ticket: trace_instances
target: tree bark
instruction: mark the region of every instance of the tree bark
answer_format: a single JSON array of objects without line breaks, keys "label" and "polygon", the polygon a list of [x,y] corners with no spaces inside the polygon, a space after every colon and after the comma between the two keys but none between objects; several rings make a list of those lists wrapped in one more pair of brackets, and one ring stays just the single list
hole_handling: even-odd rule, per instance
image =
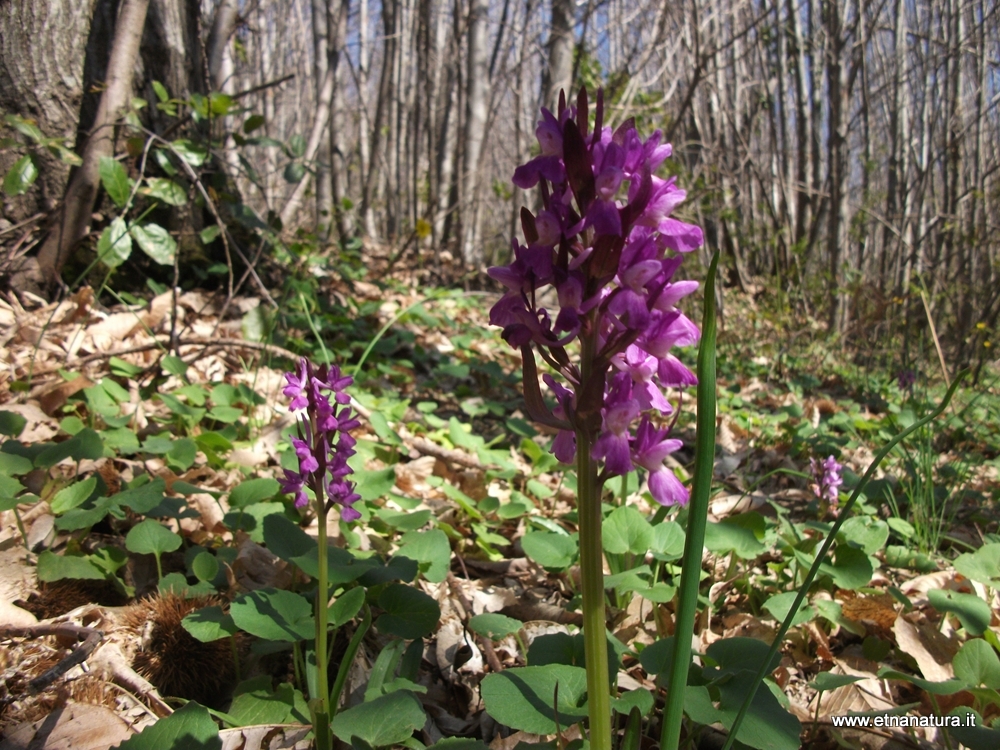
[{"label": "tree bark", "polygon": [[476,269],[482,263],[484,255],[479,240],[480,213],[478,202],[483,181],[480,177],[480,160],[487,116],[489,92],[487,28],[488,0],[470,0],[468,29],[468,67],[466,119],[464,137],[464,167],[462,183],[462,215],[463,235],[462,256],[467,268]]},{"label": "tree bark", "polygon": [[82,156],[83,163],[74,174],[66,191],[61,216],[40,250],[37,260],[42,280],[49,286],[54,284],[62,267],[79,241],[88,234],[93,210],[99,186],[99,162],[102,157],[114,157],[114,126],[131,97],[133,75],[150,0],[124,0],[119,13],[108,69],[107,87],[102,94],[94,125],[86,142]]},{"label": "tree bark", "polygon": [[575,4],[573,0],[551,0],[551,22],[547,47],[547,64],[543,73],[542,105],[554,112],[557,105],[560,90],[564,90],[568,101],[573,100],[573,94],[570,90],[572,84],[573,54],[575,43],[573,28]]}]

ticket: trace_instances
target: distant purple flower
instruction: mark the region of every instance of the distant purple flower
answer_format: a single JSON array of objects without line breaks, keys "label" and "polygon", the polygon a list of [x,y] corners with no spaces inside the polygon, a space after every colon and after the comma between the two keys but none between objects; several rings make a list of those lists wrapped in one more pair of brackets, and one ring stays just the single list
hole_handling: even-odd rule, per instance
[{"label": "distant purple flower", "polygon": [[[576,107],[566,105],[562,97],[556,114],[544,109],[536,131],[541,154],[515,170],[512,182],[523,190],[539,186],[542,208],[536,215],[522,208],[521,221],[526,246],[514,241],[511,265],[489,269],[490,275],[508,290],[491,311],[491,322],[503,328],[502,338],[521,351],[525,364],[524,388],[529,415],[556,430],[552,451],[564,463],[575,459],[578,435],[587,435],[594,459],[603,463],[601,479],[626,473],[638,465],[649,473],[649,491],[660,504],[686,503],[687,491],[663,460],[681,444],[667,438],[668,429],[654,427],[650,416],[672,411],[663,389],[696,385],[696,376],[671,353],[672,347],[693,345],[700,338],[699,328],[675,306],[698,287],[696,282],[675,278],[683,256],[703,243],[702,229],[670,217],[686,196],[673,177],[665,179],[653,174],[673,151],[658,131],[644,141],[631,121],[614,130],[603,125],[603,99],[599,91],[594,111],[595,130],[588,133],[586,91],[581,91]],[[558,375],[543,378],[558,403],[554,409],[546,407],[539,388],[535,362],[536,350]],[[591,361],[575,361],[567,347],[578,340]],[[553,288],[559,305],[546,308],[540,300],[550,299]]]},{"label": "distant purple flower", "polygon": [[839,498],[839,489],[843,482],[841,475],[842,465],[837,462],[832,454],[828,458],[819,463],[814,458],[810,458],[810,472],[814,480],[810,485],[810,489],[817,499],[835,509]]},{"label": "distant purple flower", "polygon": [[292,399],[290,407],[298,415],[299,436],[290,439],[299,463],[299,471],[285,470],[281,483],[282,491],[295,497],[295,506],[301,508],[308,504],[307,487],[312,489],[317,498],[326,496],[325,510],[335,504],[341,506],[341,518],[346,521],[358,520],[360,513],[351,506],[360,498],[354,491],[354,484],[346,478],[352,473],[346,461],[355,453],[353,449],[356,442],[349,432],[360,425],[349,406],[350,398],[344,390],[354,381],[351,377],[342,375],[338,367],[324,365],[316,369],[307,359],[302,358],[296,371],[284,374],[287,384],[283,391],[284,395]]}]

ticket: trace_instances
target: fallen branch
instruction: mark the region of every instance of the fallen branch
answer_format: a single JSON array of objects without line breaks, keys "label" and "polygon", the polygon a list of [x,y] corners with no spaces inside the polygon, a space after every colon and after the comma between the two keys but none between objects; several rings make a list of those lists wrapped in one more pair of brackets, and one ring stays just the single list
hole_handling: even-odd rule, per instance
[{"label": "fallen branch", "polygon": [[63,676],[73,667],[83,663],[93,652],[105,636],[102,631],[69,623],[41,623],[34,625],[19,627],[8,627],[0,628],[0,637],[10,637],[33,638],[48,636],[54,636],[62,638],[83,639],[82,643],[58,663],[41,675],[30,681],[28,688],[29,694],[35,694],[43,691]]}]

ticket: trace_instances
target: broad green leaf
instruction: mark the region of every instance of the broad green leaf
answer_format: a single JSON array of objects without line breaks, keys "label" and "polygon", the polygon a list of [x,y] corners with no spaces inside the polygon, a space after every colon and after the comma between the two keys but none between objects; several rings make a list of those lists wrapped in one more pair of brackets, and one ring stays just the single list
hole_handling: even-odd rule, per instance
[{"label": "broad green leaf", "polygon": [[890,531],[888,524],[883,520],[866,516],[855,516],[846,520],[839,533],[838,538],[842,538],[853,544],[859,545],[866,555],[873,555],[884,547],[888,539]]},{"label": "broad green leaf", "polygon": [[928,600],[933,607],[941,612],[951,612],[955,614],[963,626],[973,635],[982,635],[991,622],[991,610],[988,604],[977,595],[945,590],[934,589],[927,592]]},{"label": "broad green leaf", "polygon": [[983,686],[993,689],[1000,690],[1000,659],[992,646],[982,639],[973,639],[965,643],[953,659],[953,665],[956,678],[963,680],[969,687],[978,687]]},{"label": "broad green leaf", "polygon": [[683,554],[685,542],[685,531],[676,521],[663,521],[653,527],[653,535],[651,549],[658,558],[665,561],[679,559]]},{"label": "broad green leaf", "polygon": [[102,580],[107,577],[104,571],[87,557],[73,556],[61,556],[47,550],[39,555],[37,565],[37,576],[40,581],[49,582],[67,578],[74,579]]},{"label": "broad green leaf", "polygon": [[231,491],[229,499],[230,505],[235,508],[242,508],[255,503],[273,498],[280,491],[280,485],[278,481],[272,478],[256,478],[245,481],[238,485]]},{"label": "broad green leaf", "polygon": [[133,225],[130,231],[132,236],[147,255],[158,264],[165,265],[173,265],[177,247],[176,242],[166,229],[154,223],[148,223],[141,225]]},{"label": "broad green leaf", "polygon": [[[769,598],[763,607],[780,623],[787,617],[797,595],[796,592],[783,592]],[[792,621],[792,627],[811,621],[816,615],[816,610],[804,600]]]},{"label": "broad green leaf", "polygon": [[358,738],[372,748],[377,748],[401,744],[408,740],[416,729],[423,727],[427,719],[420,702],[412,693],[405,691],[395,691],[388,694],[337,713],[332,722],[331,727],[334,734],[344,742],[351,743],[352,738]]},{"label": "broad green leaf", "polygon": [[99,161],[99,173],[103,187],[118,208],[123,208],[128,201],[132,188],[132,182],[123,166],[116,159],[109,157],[101,157]]},{"label": "broad green leaf", "polygon": [[218,225],[212,225],[205,228],[199,233],[199,237],[203,245],[207,245],[213,242],[219,235],[221,231]]},{"label": "broad green leaf", "polygon": [[204,642],[209,642],[233,635],[239,630],[230,615],[224,614],[220,606],[210,606],[193,611],[184,617],[181,624],[195,639]]},{"label": "broad green leaf", "polygon": [[127,489],[111,497],[110,501],[118,505],[127,507],[137,513],[142,514],[158,506],[163,500],[165,496],[165,481],[161,478],[157,478],[149,482]]},{"label": "broad green leaf", "polygon": [[356,483],[356,491],[364,501],[374,500],[387,495],[395,483],[395,469],[391,466],[382,470],[356,470],[352,478]]},{"label": "broad green leaf", "polygon": [[439,583],[446,578],[450,567],[451,549],[447,535],[439,529],[432,529],[427,531],[412,531],[403,535],[400,541],[400,549],[397,554],[417,561],[421,572],[428,582]]},{"label": "broad green leaf", "polygon": [[989,586],[995,589],[1000,589],[1000,543],[992,543],[985,545],[974,553],[965,553],[956,558],[954,566],[957,571],[966,577]]},{"label": "broad green leaf", "polygon": [[647,715],[652,711],[654,704],[654,698],[652,692],[641,688],[625,692],[621,697],[612,699],[612,707],[614,711],[625,716],[629,715],[633,708],[638,708],[640,715],[643,716]]},{"label": "broad green leaf", "polygon": [[24,429],[27,423],[27,419],[23,415],[11,411],[5,410],[0,412],[0,434],[14,438],[18,437]]},{"label": "broad green leaf", "polygon": [[300,134],[296,133],[289,138],[288,147],[290,154],[293,158],[299,158],[304,155],[306,148],[306,139]]},{"label": "broad green leaf", "polygon": [[0,475],[9,477],[23,475],[29,473],[34,467],[31,460],[23,456],[6,453],[0,453]]},{"label": "broad green leaf", "polygon": [[193,465],[196,458],[197,450],[197,443],[191,438],[184,437],[174,440],[166,455],[167,462],[171,467],[180,472],[185,472]]},{"label": "broad green leaf", "polygon": [[191,701],[167,717],[158,720],[118,746],[118,750],[222,750],[222,743],[218,728],[207,710],[196,702]]},{"label": "broad green leaf", "polygon": [[[510,669],[487,675],[481,683],[481,693],[487,712],[498,722],[514,729],[537,734],[553,734],[556,730],[556,708],[560,727],[564,729],[587,718],[586,692],[586,672],[583,668],[563,665],[548,665]],[[558,684],[558,703],[553,704]]]},{"label": "broad green leaf", "polygon": [[159,81],[153,79],[152,86],[155,94],[161,103],[168,101],[170,97],[167,88]]},{"label": "broad green leaf", "polygon": [[126,261],[130,257],[132,250],[132,240],[129,234],[127,225],[122,217],[117,217],[103,231],[98,241],[97,248],[97,257],[109,268],[116,268]]},{"label": "broad green leaf", "polygon": [[263,687],[236,695],[227,713],[229,717],[236,720],[238,726],[270,725],[295,723],[302,724],[310,723],[308,706],[301,692],[287,682],[279,684],[275,690]]},{"label": "broad green leaf", "polygon": [[653,544],[653,530],[649,523],[633,506],[623,506],[614,510],[603,523],[603,546],[605,551],[614,554],[620,554],[631,553],[637,555],[644,555]]},{"label": "broad green leaf", "polygon": [[328,607],[328,623],[331,628],[338,629],[356,616],[365,602],[365,589],[361,587],[355,587],[342,594],[333,604]]},{"label": "broad green leaf", "polygon": [[216,577],[219,570],[219,563],[216,556],[207,551],[201,551],[195,558],[192,563],[192,570],[195,576],[201,581],[212,582]]},{"label": "broad green leaf", "polygon": [[169,178],[150,177],[146,179],[146,187],[140,191],[145,195],[162,201],[170,205],[177,206],[185,205],[187,202],[187,193],[183,187]]},{"label": "broad green leaf", "polygon": [[[757,690],[746,717],[737,734],[738,741],[760,750],[798,750],[800,743],[801,724],[797,718],[782,707],[773,693],[764,684]],[[727,728],[731,727],[742,704],[754,681],[754,676],[749,670],[735,671],[729,680],[721,680],[718,686],[720,697],[718,709],[719,721]]]},{"label": "broad green leaf", "polygon": [[569,567],[577,559],[579,552],[578,541],[576,537],[542,531],[532,531],[525,534],[521,540],[522,546],[526,554],[533,560],[547,569],[563,570]]},{"label": "broad green leaf", "polygon": [[244,133],[248,134],[258,129],[264,125],[266,121],[263,116],[254,114],[250,116],[243,122],[243,129]]},{"label": "broad green leaf", "polygon": [[199,167],[206,161],[208,154],[207,150],[202,146],[187,139],[178,139],[172,143],[172,147],[175,153],[192,167]]},{"label": "broad green leaf", "polygon": [[19,132],[26,136],[36,143],[44,140],[44,136],[34,120],[25,118],[13,114],[9,114],[4,117],[4,121]]},{"label": "broad green leaf", "polygon": [[182,545],[183,541],[180,536],[170,530],[154,519],[146,519],[132,528],[127,535],[125,541],[126,549],[137,554],[160,554],[176,550]]},{"label": "broad green leaf", "polygon": [[284,513],[284,508],[280,503],[270,502],[265,502],[261,503],[255,503],[247,506],[241,511],[245,518],[249,517],[253,519],[253,524],[249,529],[249,533],[251,540],[259,544],[264,543],[264,535],[263,524],[267,517]]},{"label": "broad green leaf", "polygon": [[518,632],[523,627],[523,623],[515,619],[496,613],[485,613],[472,617],[469,621],[469,626],[475,633],[493,640],[499,640],[507,636]]},{"label": "broad green leaf", "polygon": [[27,153],[16,161],[4,178],[3,189],[6,194],[11,197],[22,195],[27,191],[37,178],[39,171],[33,155]]},{"label": "broad green leaf", "polygon": [[264,541],[270,551],[281,559],[290,562],[294,558],[303,556],[316,549],[317,542],[296,524],[282,515],[268,515],[263,522]]},{"label": "broad green leaf", "polygon": [[973,709],[960,705],[948,714],[959,718],[959,726],[954,726],[948,729],[948,733],[953,739],[957,739],[967,750],[996,750],[1000,745],[1000,729],[991,729],[979,714]]},{"label": "broad green leaf", "polygon": [[300,595],[293,592],[267,588],[239,596],[231,605],[230,614],[237,627],[252,635],[269,640],[292,642],[315,638],[315,622],[311,603]]},{"label": "broad green leaf", "polygon": [[59,491],[50,502],[50,507],[53,514],[59,515],[84,503],[95,490],[98,478],[94,475],[84,481],[72,484]]},{"label": "broad green leaf", "polygon": [[285,181],[291,184],[296,184],[305,176],[306,170],[303,164],[298,161],[293,161],[287,165],[283,173]]},{"label": "broad green leaf", "polygon": [[745,560],[754,559],[765,550],[765,546],[758,539],[752,530],[728,521],[724,521],[717,523],[709,522],[706,527],[705,546],[709,551],[719,554],[726,554],[732,552],[738,557]]},{"label": "broad green leaf", "polygon": [[378,606],[385,611],[376,621],[375,625],[382,633],[395,635],[407,639],[421,638],[433,631],[441,615],[439,604],[428,595],[410,586],[398,583],[392,583],[378,596]]},{"label": "broad green leaf", "polygon": [[104,456],[104,446],[98,433],[88,428],[79,432],[69,440],[48,446],[37,455],[34,462],[36,467],[43,468],[50,468],[68,458],[78,461],[85,459],[95,460]]}]

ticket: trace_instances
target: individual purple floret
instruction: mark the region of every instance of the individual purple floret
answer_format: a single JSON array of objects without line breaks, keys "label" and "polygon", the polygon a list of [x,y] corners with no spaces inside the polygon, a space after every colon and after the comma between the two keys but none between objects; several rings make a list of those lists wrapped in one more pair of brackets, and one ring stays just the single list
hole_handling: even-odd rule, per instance
[{"label": "individual purple floret", "polygon": [[308,504],[307,488],[312,489],[317,498],[326,497],[325,511],[337,503],[341,508],[341,518],[346,521],[358,520],[360,513],[351,506],[361,497],[354,492],[354,483],[347,479],[352,471],[346,462],[354,453],[355,441],[348,432],[360,425],[349,406],[350,398],[344,390],[354,381],[351,377],[342,375],[338,367],[324,365],[316,369],[307,359],[302,358],[296,371],[284,374],[287,384],[283,390],[284,395],[291,399],[290,407],[298,418],[299,437],[290,439],[299,462],[299,471],[285,470],[281,483],[282,491],[295,497],[295,506],[301,508]]},{"label": "individual purple floret", "polygon": [[820,502],[828,505],[835,510],[839,497],[839,489],[843,482],[841,472],[843,468],[841,464],[837,462],[832,454],[819,464],[814,458],[810,458],[810,471],[815,481],[810,485],[810,489]]},{"label": "individual purple floret", "polygon": [[[603,126],[603,95],[598,91],[593,132],[588,132],[587,92],[581,91],[574,108],[561,96],[557,114],[544,110],[536,131],[541,154],[515,170],[513,183],[524,190],[538,186],[543,208],[535,214],[522,207],[521,220],[525,244],[514,241],[511,265],[489,269],[490,275],[508,289],[491,310],[491,322],[503,328],[502,338],[523,353],[525,398],[531,418],[558,430],[552,451],[562,462],[574,461],[578,436],[586,436],[594,459],[603,463],[602,479],[626,473],[638,466],[649,472],[649,489],[655,500],[665,505],[687,502],[687,491],[662,460],[681,445],[650,419],[672,411],[663,390],[697,385],[695,376],[670,350],[698,342],[700,330],[676,305],[698,287],[696,282],[675,278],[684,254],[702,245],[702,229],[669,216],[687,196],[672,177],[666,180],[652,174],[672,152],[659,130],[643,141],[630,119],[614,130]],[[560,377],[544,376],[558,404],[554,410],[546,406],[538,386],[535,350]],[[542,306],[540,293],[552,286],[558,305]],[[577,344],[581,353],[575,360],[566,347]]]}]

